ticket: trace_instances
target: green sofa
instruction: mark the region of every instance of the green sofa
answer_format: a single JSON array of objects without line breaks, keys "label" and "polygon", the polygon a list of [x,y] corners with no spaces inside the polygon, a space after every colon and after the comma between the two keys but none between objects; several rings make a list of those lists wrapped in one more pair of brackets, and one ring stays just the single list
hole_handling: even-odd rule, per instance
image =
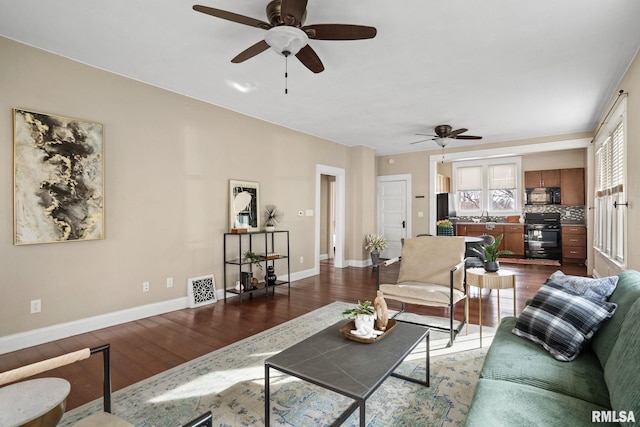
[{"label": "green sofa", "polygon": [[541,346],[511,333],[517,318],[511,317],[503,319],[488,351],[465,425],[469,427],[580,426],[640,426],[640,272],[628,270],[619,274],[618,285],[608,301],[618,304],[615,313],[596,333],[590,343],[576,359],[570,362],[562,362],[555,359]]}]

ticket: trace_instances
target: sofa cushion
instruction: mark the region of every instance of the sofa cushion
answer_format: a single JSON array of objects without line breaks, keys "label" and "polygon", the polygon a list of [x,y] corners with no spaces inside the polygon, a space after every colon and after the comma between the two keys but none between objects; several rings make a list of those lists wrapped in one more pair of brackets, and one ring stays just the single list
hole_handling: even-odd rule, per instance
[{"label": "sofa cushion", "polygon": [[550,280],[576,292],[586,297],[603,301],[606,301],[616,288],[619,279],[618,276],[611,276],[600,278],[595,278],[567,275],[565,275],[562,271],[558,270],[550,276],[549,280]]},{"label": "sofa cushion", "polygon": [[[640,422],[640,330],[637,325],[640,320],[640,300],[638,300],[628,312],[620,330],[619,338],[615,343],[604,371],[604,377],[609,390],[612,409],[619,411],[633,412]],[[637,425],[630,423],[627,425]]]},{"label": "sofa cushion", "polygon": [[616,312],[612,318],[603,325],[593,338],[591,346],[598,357],[602,366],[605,368],[611,352],[618,338],[622,324],[627,314],[631,307],[640,297],[640,272],[633,270],[626,270],[618,275],[619,279],[616,289],[609,299],[609,301],[615,303],[617,306]]},{"label": "sofa cushion", "polygon": [[517,335],[523,337],[540,344],[556,359],[562,361],[572,361],[578,356],[586,344],[604,322],[612,316],[616,308],[615,304],[591,299],[583,297],[579,294],[553,282],[548,281],[540,289],[534,297],[531,304],[526,307],[519,317],[512,332]]},{"label": "sofa cushion", "polygon": [[473,400],[466,419],[465,426],[470,427],[527,427],[550,426],[592,427],[597,426],[618,426],[618,423],[599,423],[595,424],[591,423],[592,411],[604,411],[608,409],[580,399],[527,385],[503,381],[482,378],[478,383]]},{"label": "sofa cushion", "polygon": [[594,352],[589,349],[581,353],[573,362],[569,363],[558,361],[551,357],[547,351],[537,344],[510,333],[517,320],[513,317],[508,317],[503,319],[495,334],[492,344],[487,353],[481,373],[482,378],[501,380],[529,385],[581,399],[605,407],[610,407],[609,397],[602,368]]}]

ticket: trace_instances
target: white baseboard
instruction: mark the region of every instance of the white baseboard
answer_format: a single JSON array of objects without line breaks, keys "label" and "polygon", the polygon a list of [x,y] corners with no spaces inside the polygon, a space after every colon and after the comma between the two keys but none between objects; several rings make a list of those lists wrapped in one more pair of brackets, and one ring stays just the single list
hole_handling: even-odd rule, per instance
[{"label": "white baseboard", "polygon": [[[0,338],[0,354],[6,353],[88,332],[169,312],[182,309],[189,308],[187,296],[175,299],[137,307],[78,320],[6,336]],[[291,274],[291,281],[303,279],[317,274],[313,268]],[[216,297],[220,302],[224,297],[224,289],[216,289]],[[287,276],[285,275],[280,279],[287,280]],[[236,296],[236,294],[227,294],[228,299],[231,295]]]},{"label": "white baseboard", "polygon": [[372,265],[372,263],[371,259],[366,259],[364,260],[347,260],[346,264],[349,266],[362,268],[367,267]]},{"label": "white baseboard", "polygon": [[320,260],[321,261],[329,259],[329,255],[327,254],[320,254],[319,258]]},{"label": "white baseboard", "polygon": [[187,297],[175,299],[105,314],[24,332],[0,337],[0,354],[2,354],[53,341],[111,326],[173,311],[188,308],[188,301]]}]

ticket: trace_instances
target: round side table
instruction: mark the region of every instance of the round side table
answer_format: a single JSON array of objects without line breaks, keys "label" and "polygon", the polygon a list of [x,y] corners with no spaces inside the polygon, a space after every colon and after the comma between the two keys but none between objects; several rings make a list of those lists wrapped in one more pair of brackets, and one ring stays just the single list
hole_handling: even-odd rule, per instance
[{"label": "round side table", "polygon": [[[470,268],[466,270],[467,286],[479,287],[479,317],[480,339],[480,347],[482,347],[482,288],[497,289],[498,313],[498,320],[500,323],[500,289],[512,288],[513,292],[514,308],[513,306],[514,317],[516,314],[516,273],[510,270],[500,269],[496,272],[487,272],[482,268]],[[468,314],[470,294],[467,289],[467,302],[466,306],[467,312],[467,335],[468,333]]]},{"label": "round side table", "polygon": [[0,426],[23,426],[54,427],[60,421],[66,407],[66,399],[70,391],[70,385],[68,381],[58,378],[40,378],[16,383],[0,388]]}]

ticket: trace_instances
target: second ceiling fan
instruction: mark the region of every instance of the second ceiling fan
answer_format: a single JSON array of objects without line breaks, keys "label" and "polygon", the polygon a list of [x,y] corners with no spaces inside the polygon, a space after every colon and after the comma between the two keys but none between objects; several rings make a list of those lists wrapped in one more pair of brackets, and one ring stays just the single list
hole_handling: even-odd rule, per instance
[{"label": "second ceiling fan", "polygon": [[201,5],[194,5],[193,9],[199,12],[230,21],[262,29],[267,31],[265,38],[246,49],[230,61],[234,63],[239,63],[251,58],[271,47],[278,53],[286,57],[294,55],[310,70],[315,73],[321,73],[324,69],[322,62],[314,50],[308,43],[308,39],[325,40],[357,40],[374,38],[377,32],[376,28],[368,26],[344,24],[325,24],[305,25],[307,0],[273,0],[266,7],[267,22],[230,12]]},{"label": "second ceiling fan", "polygon": [[433,140],[439,145],[444,148],[450,142],[454,139],[469,140],[478,140],[483,138],[481,136],[465,135],[461,135],[469,130],[465,128],[461,128],[453,130],[452,126],[448,125],[439,125],[434,128],[435,135],[431,134],[416,133],[416,135],[425,136],[431,136],[432,138],[425,139],[418,141],[413,142],[410,144],[415,144],[427,141]]}]

